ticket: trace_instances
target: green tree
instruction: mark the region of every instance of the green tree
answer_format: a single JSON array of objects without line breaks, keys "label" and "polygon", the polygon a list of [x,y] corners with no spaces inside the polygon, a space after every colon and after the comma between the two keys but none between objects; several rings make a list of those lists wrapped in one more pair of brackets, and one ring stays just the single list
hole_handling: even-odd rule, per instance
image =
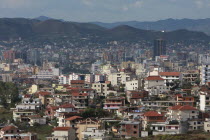
[{"label": "green tree", "polygon": [[0,82],[0,105],[3,105],[5,107],[9,107],[8,104],[9,102],[10,104],[10,106],[14,107],[16,103],[20,101],[18,88],[17,87],[14,83],[8,82],[4,83],[6,82]]}]

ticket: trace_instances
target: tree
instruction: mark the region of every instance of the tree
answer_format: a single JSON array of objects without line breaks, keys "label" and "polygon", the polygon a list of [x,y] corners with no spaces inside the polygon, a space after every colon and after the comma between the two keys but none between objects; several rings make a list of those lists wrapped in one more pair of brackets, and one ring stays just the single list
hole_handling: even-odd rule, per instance
[{"label": "tree", "polygon": [[8,107],[8,103],[10,103],[11,106],[15,106],[16,103],[20,101],[18,88],[17,87],[14,83],[8,82],[4,83],[6,82],[0,82],[0,104],[4,106],[4,107]]},{"label": "tree", "polygon": [[89,108],[85,109],[85,110],[82,114],[83,119],[84,118],[95,117],[99,117],[99,118],[108,116],[109,114],[101,108],[96,108],[98,109],[92,108]]}]

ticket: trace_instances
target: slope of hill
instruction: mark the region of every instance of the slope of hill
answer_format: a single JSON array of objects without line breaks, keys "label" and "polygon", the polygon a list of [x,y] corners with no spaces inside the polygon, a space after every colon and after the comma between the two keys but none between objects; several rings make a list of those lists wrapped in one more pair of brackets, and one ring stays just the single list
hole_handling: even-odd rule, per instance
[{"label": "slope of hill", "polygon": [[33,19],[15,18],[11,19],[7,18],[2,18],[0,21],[0,39],[3,40],[19,38],[20,37],[24,39],[39,40],[39,39],[43,40],[47,38],[48,39],[56,39],[60,38],[65,37],[69,39],[73,38],[78,41],[82,38],[89,38],[89,40],[93,42],[96,41],[110,41],[117,40],[132,41],[149,40],[153,40],[156,38],[164,38],[170,41],[188,41],[193,40],[202,41],[202,40],[206,41],[210,41],[210,37],[205,34],[201,32],[197,32],[185,30],[178,30],[169,32],[151,31],[139,29],[129,26],[125,25],[114,27],[116,28],[108,29],[94,24],[88,23],[64,22],[57,20],[52,19],[43,21]]},{"label": "slope of hill", "polygon": [[182,29],[186,29],[194,31],[200,31],[210,35],[210,18],[206,18],[208,19],[196,19],[198,20],[190,19],[171,19],[161,20],[152,22],[145,22],[133,21],[121,22],[109,23],[95,22],[91,22],[93,23],[100,26],[107,28],[113,28],[122,25],[126,25],[140,29],[150,30],[163,31],[161,30],[170,31]]}]

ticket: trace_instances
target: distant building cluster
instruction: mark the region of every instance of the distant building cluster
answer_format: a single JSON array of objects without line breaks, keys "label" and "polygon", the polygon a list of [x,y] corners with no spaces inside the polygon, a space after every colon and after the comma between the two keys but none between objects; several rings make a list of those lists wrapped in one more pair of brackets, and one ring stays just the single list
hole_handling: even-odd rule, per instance
[{"label": "distant building cluster", "polygon": [[[92,49],[82,48],[67,49],[63,48],[57,49],[56,47],[48,45],[43,48],[33,48],[22,50],[15,48],[8,49],[1,46],[0,69],[0,80],[3,82],[12,82],[16,84],[18,88],[21,101],[16,104],[14,108],[9,108],[12,112],[12,122],[8,121],[0,124],[0,140],[38,140],[39,134],[20,129],[16,122],[27,124],[27,128],[39,126],[50,126],[52,132],[45,138],[48,140],[102,140],[146,137],[152,135],[166,135],[184,134],[195,131],[204,132],[210,132],[210,53],[192,49],[192,44],[182,50],[182,44],[169,44],[163,39],[158,39],[147,48],[147,43],[141,41],[141,45],[134,44],[129,48],[122,46],[121,48],[117,42],[108,43],[112,47]],[[0,97],[1,108],[4,108],[3,101]],[[12,102],[9,97],[6,101],[9,105]],[[172,45],[179,48],[172,49]]]}]

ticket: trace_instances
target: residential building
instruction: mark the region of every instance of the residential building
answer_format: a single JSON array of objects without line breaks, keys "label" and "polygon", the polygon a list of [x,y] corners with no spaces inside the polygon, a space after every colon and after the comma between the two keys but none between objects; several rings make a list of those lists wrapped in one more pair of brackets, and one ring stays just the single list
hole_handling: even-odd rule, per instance
[{"label": "residential building", "polygon": [[181,106],[182,105],[177,105],[175,106],[169,107],[168,110],[169,110],[167,115],[168,115],[170,120],[185,121],[189,120],[190,119],[198,119],[199,114],[199,110],[198,110],[195,108],[191,106],[187,105]]},{"label": "residential building", "polygon": [[134,137],[137,138],[141,137],[141,133],[142,127],[141,121],[123,121],[119,123],[120,125],[120,131],[119,129],[120,137],[123,138],[130,138]]},{"label": "residential building", "polygon": [[75,140],[76,138],[76,133],[74,128],[68,127],[57,127],[53,129],[53,132],[51,137],[47,137],[47,140]]},{"label": "residential building", "polygon": [[108,81],[111,81],[111,84],[114,86],[122,84],[126,84],[126,82],[131,80],[132,78],[132,74],[130,73],[120,72],[118,73],[113,73],[109,75],[108,76]]},{"label": "residential building", "polygon": [[148,90],[152,87],[159,86],[163,86],[164,84],[164,79],[159,76],[149,76],[145,78],[144,84],[144,88],[146,91],[150,91]]},{"label": "residential building", "polygon": [[127,90],[139,90],[140,88],[140,84],[141,86],[140,81],[141,80],[133,80],[129,81],[126,81],[125,88]]},{"label": "residential building", "polygon": [[159,76],[164,79],[165,86],[168,82],[168,84],[175,82],[173,81],[179,81],[181,76],[181,73],[179,72],[159,72]]}]

